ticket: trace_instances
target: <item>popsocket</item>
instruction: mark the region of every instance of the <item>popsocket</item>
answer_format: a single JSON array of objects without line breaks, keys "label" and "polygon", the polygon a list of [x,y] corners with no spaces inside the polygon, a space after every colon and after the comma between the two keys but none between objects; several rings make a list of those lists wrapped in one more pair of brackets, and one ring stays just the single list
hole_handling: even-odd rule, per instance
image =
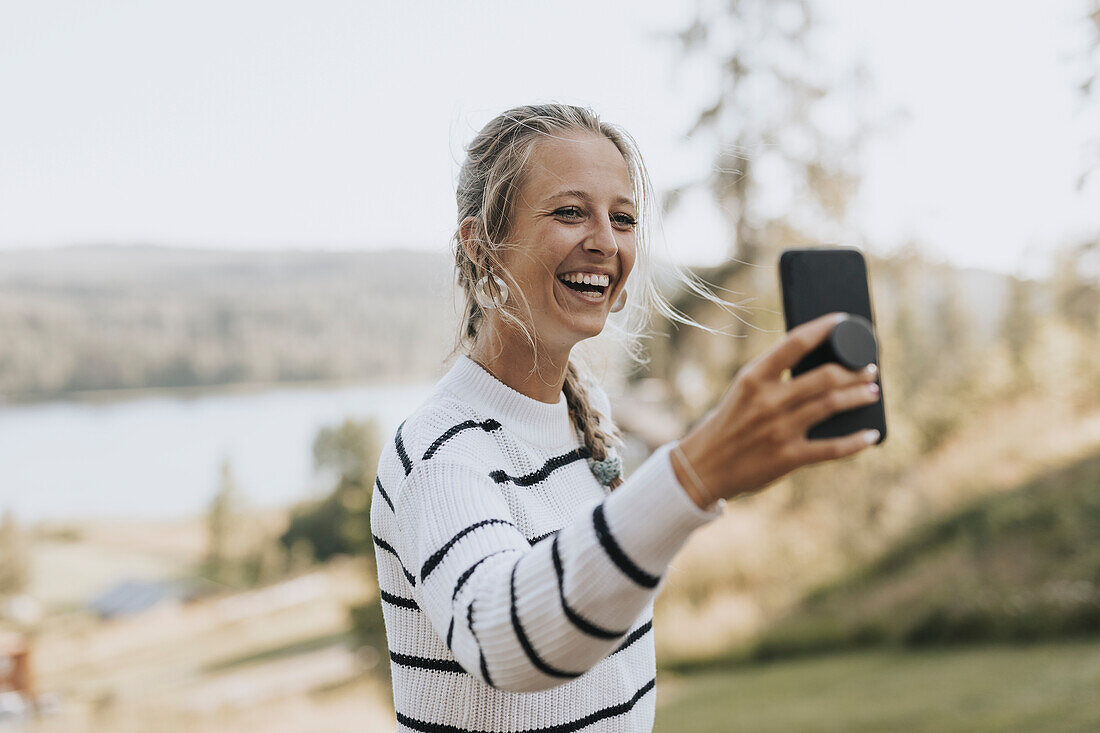
[{"label": "popsocket", "polygon": [[858,371],[877,360],[877,346],[870,321],[863,317],[855,314],[848,314],[847,318],[834,327],[825,343],[827,348],[831,353],[832,359],[851,370]]}]

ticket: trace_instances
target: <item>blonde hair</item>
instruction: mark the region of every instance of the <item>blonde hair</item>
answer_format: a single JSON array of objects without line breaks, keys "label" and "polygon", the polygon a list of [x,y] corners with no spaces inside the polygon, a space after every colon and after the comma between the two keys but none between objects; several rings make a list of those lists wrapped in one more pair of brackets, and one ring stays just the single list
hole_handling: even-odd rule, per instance
[{"label": "blonde hair", "polygon": [[[575,130],[607,138],[616,146],[626,163],[638,216],[635,233],[636,263],[627,285],[628,301],[623,313],[607,321],[632,360],[640,366],[648,362],[642,343],[652,312],[660,313],[668,319],[715,333],[676,310],[658,291],[650,250],[649,223],[652,213],[652,188],[642,156],[634,139],[621,127],[602,121],[592,109],[570,105],[552,103],[517,107],[500,114],[481,129],[466,148],[466,158],[459,171],[456,191],[458,224],[452,239],[458,282],[465,294],[465,303],[454,351],[472,352],[487,316],[474,295],[474,284],[488,275],[484,288],[488,297],[499,297],[499,289],[492,276],[500,277],[508,287],[510,299],[515,297],[517,308],[497,308],[498,316],[522,333],[537,355],[538,343],[530,328],[532,313],[525,295],[502,263],[501,253],[516,246],[507,242],[516,197],[523,184],[528,160],[539,140]],[[605,422],[589,402],[588,372],[571,357],[567,366],[563,388],[570,416],[593,460],[606,460],[610,445],[622,446],[622,438],[609,419]],[[739,307],[714,296],[702,281],[669,262],[662,267],[686,289],[726,310]],[[468,253],[462,241],[462,223],[471,217],[477,222],[468,240],[475,244]],[[611,485],[614,489],[622,480],[616,479]]]}]

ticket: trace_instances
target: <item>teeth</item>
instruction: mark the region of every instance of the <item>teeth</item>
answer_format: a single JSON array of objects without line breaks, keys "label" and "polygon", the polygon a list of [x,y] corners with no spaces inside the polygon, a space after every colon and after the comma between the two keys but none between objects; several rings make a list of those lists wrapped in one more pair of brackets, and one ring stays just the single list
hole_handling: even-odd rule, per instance
[{"label": "teeth", "polygon": [[558,277],[563,280],[569,282],[603,286],[608,286],[610,282],[610,277],[606,275],[579,273],[568,273]]}]

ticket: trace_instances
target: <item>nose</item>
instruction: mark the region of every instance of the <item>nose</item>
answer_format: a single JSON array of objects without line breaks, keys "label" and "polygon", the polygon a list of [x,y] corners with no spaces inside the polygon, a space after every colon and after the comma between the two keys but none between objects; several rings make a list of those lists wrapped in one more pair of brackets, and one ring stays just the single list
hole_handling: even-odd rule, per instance
[{"label": "nose", "polygon": [[587,239],[583,245],[586,250],[599,253],[605,257],[612,257],[618,252],[618,246],[614,230],[608,218],[603,218],[601,223],[597,225],[595,229]]}]

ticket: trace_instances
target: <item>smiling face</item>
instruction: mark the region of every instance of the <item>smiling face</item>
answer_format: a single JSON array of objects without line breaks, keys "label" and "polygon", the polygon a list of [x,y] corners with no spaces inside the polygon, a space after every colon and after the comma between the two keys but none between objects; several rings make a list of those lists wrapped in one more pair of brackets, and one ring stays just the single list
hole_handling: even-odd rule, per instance
[{"label": "smiling face", "polygon": [[532,151],[512,214],[507,240],[514,245],[504,252],[502,262],[527,298],[533,320],[531,326],[541,345],[566,352],[581,340],[598,335],[603,329],[610,309],[624,289],[635,260],[635,228],[638,214],[632,196],[632,185],[625,160],[613,141],[584,131],[569,131],[540,140]]}]

